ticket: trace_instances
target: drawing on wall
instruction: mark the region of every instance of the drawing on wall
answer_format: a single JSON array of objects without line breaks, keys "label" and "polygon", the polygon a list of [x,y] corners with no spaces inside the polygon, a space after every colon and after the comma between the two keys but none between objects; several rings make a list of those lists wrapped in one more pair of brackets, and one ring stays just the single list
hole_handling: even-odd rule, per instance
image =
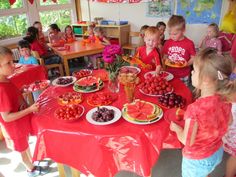
[{"label": "drawing on wall", "polygon": [[172,0],[155,0],[157,1],[153,1],[147,2],[147,7],[146,16],[149,17],[158,17],[162,18],[164,17],[168,18],[169,17],[173,14],[174,8],[174,4]]},{"label": "drawing on wall", "polygon": [[177,0],[177,14],[179,15],[183,15],[188,23],[190,24],[205,23],[213,23],[219,24],[220,16],[221,12],[222,0]]}]

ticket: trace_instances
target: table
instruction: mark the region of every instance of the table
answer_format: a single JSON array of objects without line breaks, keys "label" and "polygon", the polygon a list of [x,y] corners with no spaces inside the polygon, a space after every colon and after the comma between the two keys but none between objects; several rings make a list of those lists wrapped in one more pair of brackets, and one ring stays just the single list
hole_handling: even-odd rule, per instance
[{"label": "table", "polygon": [[[59,163],[67,164],[85,174],[92,174],[97,177],[107,177],[114,176],[118,171],[123,170],[134,172],[142,176],[149,176],[152,168],[158,159],[160,152],[163,147],[163,143],[170,133],[169,124],[163,119],[153,124],[147,125],[136,125],[128,122],[122,118],[116,123],[106,126],[98,126],[92,125],[86,121],[85,116],[88,110],[94,107],[88,105],[85,98],[90,94],[83,94],[84,100],[82,104],[85,108],[85,113],[78,121],[71,123],[64,122],[55,118],[54,115],[54,111],[58,106],[56,98],[61,94],[68,91],[72,91],[72,87],[65,88],[52,86],[43,92],[39,99],[43,104],[38,114],[35,114],[32,120],[33,129],[37,135],[37,140],[34,155],[34,160],[39,160],[48,157]],[[188,103],[190,103],[192,95],[189,89],[179,80],[176,79],[171,82],[175,89],[176,93],[180,93],[186,98]],[[121,109],[126,100],[123,88],[122,86],[117,99],[112,105]],[[137,90],[135,95],[138,98],[156,103],[157,99],[154,97],[149,97],[142,94]],[[102,91],[107,91],[106,86]]]},{"label": "table", "polygon": [[44,80],[48,78],[46,69],[44,66],[40,65],[18,65],[20,66],[16,68],[14,72],[15,73],[8,77],[10,78],[9,79],[19,88],[17,89],[21,89],[23,85],[27,85],[32,83],[35,81],[40,80]]},{"label": "table", "polygon": [[98,43],[93,43],[85,44],[81,41],[74,41],[74,42],[66,44],[70,46],[70,50],[69,51],[65,50],[59,50],[62,49],[58,47],[54,47],[50,44],[48,44],[53,50],[53,51],[63,59],[63,62],[65,70],[66,75],[70,75],[69,67],[68,63],[68,59],[69,60],[79,57],[91,55],[100,53],[103,51],[104,47],[102,44]]}]

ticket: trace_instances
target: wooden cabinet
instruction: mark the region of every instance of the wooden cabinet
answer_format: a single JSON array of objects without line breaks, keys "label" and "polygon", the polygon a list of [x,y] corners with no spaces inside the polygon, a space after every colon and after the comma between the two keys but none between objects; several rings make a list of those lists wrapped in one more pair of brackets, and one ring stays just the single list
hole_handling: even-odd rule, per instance
[{"label": "wooden cabinet", "polygon": [[[129,39],[130,25],[128,24],[126,25],[96,25],[97,27],[101,27],[105,33],[106,36],[111,40],[118,40],[119,44],[123,46],[125,44],[129,43]],[[74,33],[75,33],[76,37],[83,37],[85,32],[87,31],[88,25],[86,24],[74,24],[72,25],[73,29]]]}]

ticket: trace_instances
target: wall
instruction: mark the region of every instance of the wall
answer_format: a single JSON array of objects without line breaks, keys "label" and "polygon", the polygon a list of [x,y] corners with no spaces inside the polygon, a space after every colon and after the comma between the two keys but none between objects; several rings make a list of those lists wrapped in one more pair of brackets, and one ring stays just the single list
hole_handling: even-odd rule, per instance
[{"label": "wall", "polygon": [[[150,25],[156,25],[157,21],[162,21],[166,22],[169,20],[165,18],[146,17],[145,12],[146,14],[146,3],[128,4],[127,3],[119,4],[118,3],[114,4],[102,3],[90,2],[91,18],[93,21],[94,17],[102,17],[106,19],[118,21],[120,16],[120,20],[128,20],[131,25],[131,30],[134,31],[138,31],[141,26],[145,24]],[[195,44],[198,44],[203,35],[205,34],[207,25],[203,24],[188,24],[186,30],[186,36],[187,36],[193,40]],[[87,21],[89,21],[88,5],[88,1],[86,0],[80,0],[81,4],[82,18],[82,20]],[[227,0],[223,0],[222,6],[221,17],[225,12],[228,6],[228,2]],[[168,38],[168,35],[166,31],[166,35]]]}]

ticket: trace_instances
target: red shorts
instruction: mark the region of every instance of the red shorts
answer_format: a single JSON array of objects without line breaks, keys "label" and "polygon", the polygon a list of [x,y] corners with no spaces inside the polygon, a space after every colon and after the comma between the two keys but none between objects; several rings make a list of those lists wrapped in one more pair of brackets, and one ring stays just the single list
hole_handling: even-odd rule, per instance
[{"label": "red shorts", "polygon": [[5,138],[5,141],[8,148],[15,151],[22,152],[26,150],[29,146],[28,141],[28,137],[23,137],[25,138],[13,139]]}]

